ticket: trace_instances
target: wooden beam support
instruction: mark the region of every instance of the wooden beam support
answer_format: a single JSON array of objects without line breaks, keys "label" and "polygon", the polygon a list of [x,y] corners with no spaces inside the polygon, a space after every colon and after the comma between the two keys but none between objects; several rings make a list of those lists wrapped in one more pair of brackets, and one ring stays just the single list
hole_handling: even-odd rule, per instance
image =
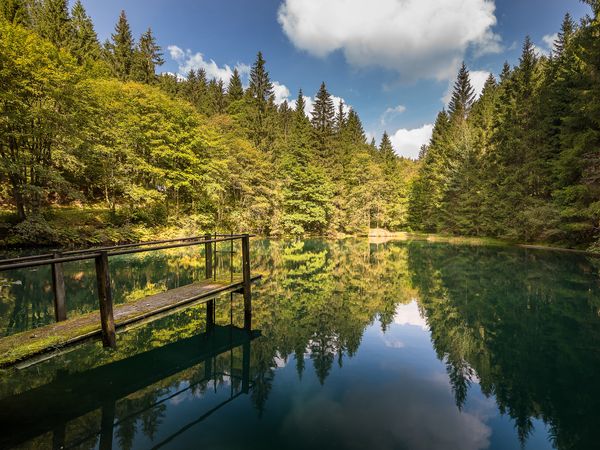
[{"label": "wooden beam support", "polygon": [[[54,309],[56,322],[67,320],[66,305],[66,300],[63,267],[62,263],[54,263],[51,265],[52,271],[52,285],[54,297]],[[60,258],[60,253],[54,253],[52,258]]]},{"label": "wooden beam support", "polygon": [[243,283],[242,290],[243,288],[244,308],[244,328],[250,331],[251,327],[252,306],[251,301],[251,284],[250,261],[250,236],[246,233],[242,238],[242,263]]},{"label": "wooden beam support", "polygon": [[116,336],[113,312],[113,302],[110,281],[110,275],[108,263],[108,255],[106,251],[102,251],[99,256],[95,258],[95,262],[97,279],[97,285],[100,309],[102,333],[102,339],[104,347],[116,348]]}]

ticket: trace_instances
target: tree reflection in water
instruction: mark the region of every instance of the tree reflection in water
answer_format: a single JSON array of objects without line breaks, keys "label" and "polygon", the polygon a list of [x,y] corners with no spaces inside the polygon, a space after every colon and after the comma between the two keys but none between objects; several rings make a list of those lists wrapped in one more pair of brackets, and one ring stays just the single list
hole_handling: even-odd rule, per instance
[{"label": "tree reflection in water", "polygon": [[[595,378],[600,371],[600,299],[597,260],[577,255],[510,248],[433,244],[419,241],[376,243],[355,239],[331,241],[313,240],[289,242],[257,241],[253,249],[253,270],[262,273],[265,279],[254,289],[253,324],[263,335],[251,343],[249,366],[252,383],[248,391],[256,415],[263,418],[271,403],[279,405],[281,393],[272,392],[282,366],[292,362],[297,372],[297,383],[301,383],[309,366],[320,386],[325,386],[330,375],[358,353],[366,328],[377,326],[384,334],[392,327],[400,305],[416,303],[438,359],[444,363],[458,409],[464,408],[476,383],[484,395],[495,401],[500,412],[511,416],[522,444],[526,443],[537,418],[547,423],[556,448],[591,448],[595,443],[595,429],[600,420],[600,388]],[[238,348],[231,363],[227,352],[211,360],[212,381],[206,382],[206,362],[193,364],[124,396],[114,404],[114,443],[125,450],[143,444],[155,445],[165,438],[165,429],[173,432],[171,401],[160,401],[183,389],[189,389],[195,403],[210,402],[207,392],[238,391],[243,388],[231,371],[239,370],[243,352]],[[0,382],[1,400],[55,383],[69,371],[69,376],[85,384],[91,370],[134,358],[195,336],[206,327],[204,305],[193,307],[120,335],[118,352],[106,352],[98,345],[88,345],[18,373],[6,372]],[[113,278],[121,288],[120,297],[124,302],[158,286],[182,285],[201,276],[203,257],[186,250],[118,264]],[[99,444],[100,435],[89,441],[80,440],[101,427],[103,407],[92,411],[69,419],[64,440],[89,448]],[[243,326],[243,310],[239,299],[217,301],[217,324]],[[9,316],[19,317],[26,301],[17,288],[5,295],[2,306]],[[31,274],[21,280],[23,293],[41,281]],[[42,446],[61,433],[55,430],[30,442]],[[218,270],[229,270],[229,260],[222,252]],[[75,305],[85,305],[82,296]]]}]

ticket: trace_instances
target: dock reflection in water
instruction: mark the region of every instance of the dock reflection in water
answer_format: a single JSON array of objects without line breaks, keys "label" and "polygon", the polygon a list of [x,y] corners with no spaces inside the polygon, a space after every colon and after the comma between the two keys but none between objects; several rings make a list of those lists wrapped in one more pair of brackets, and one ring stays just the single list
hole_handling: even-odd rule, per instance
[{"label": "dock reflection in water", "polygon": [[[249,393],[252,386],[250,364],[251,341],[260,335],[260,331],[248,331],[232,325],[211,325],[206,332],[118,361],[82,372],[70,374],[58,372],[55,379],[47,384],[0,400],[0,419],[4,430],[12,430],[0,436],[0,448],[24,444],[34,446],[30,439],[52,433],[52,448],[90,448],[98,445],[100,449],[118,448],[147,447],[159,448],[170,442],[190,428],[197,425],[217,410],[241,395]],[[172,415],[177,417],[178,427],[167,423]],[[178,406],[185,402],[193,404],[193,408]],[[173,409],[186,410],[182,414]],[[136,427],[136,422],[141,422],[142,427]]]}]

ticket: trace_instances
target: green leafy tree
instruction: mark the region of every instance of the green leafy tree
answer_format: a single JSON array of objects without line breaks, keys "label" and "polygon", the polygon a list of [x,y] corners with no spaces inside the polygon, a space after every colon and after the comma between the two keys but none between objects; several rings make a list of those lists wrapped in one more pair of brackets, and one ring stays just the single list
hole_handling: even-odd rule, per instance
[{"label": "green leafy tree", "polygon": [[134,66],[135,56],[135,50],[134,41],[128,21],[124,10],[122,10],[115,28],[115,32],[111,36],[111,41],[107,46],[109,62],[112,68],[114,75],[121,80],[125,80],[130,78]]}]

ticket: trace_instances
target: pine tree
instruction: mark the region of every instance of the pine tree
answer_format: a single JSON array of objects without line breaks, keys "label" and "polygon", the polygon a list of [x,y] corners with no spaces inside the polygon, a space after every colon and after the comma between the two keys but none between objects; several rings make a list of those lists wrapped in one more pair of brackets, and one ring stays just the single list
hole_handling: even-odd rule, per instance
[{"label": "pine tree", "polygon": [[100,55],[100,47],[94,27],[91,19],[87,14],[80,0],[77,0],[72,9],[71,16],[72,32],[73,32],[70,49],[73,54],[77,59],[80,65],[87,59],[97,59]]},{"label": "pine tree", "polygon": [[390,163],[396,159],[395,153],[393,149],[392,143],[386,130],[384,131],[379,148],[379,152],[380,156],[385,163]]},{"label": "pine tree", "polygon": [[128,79],[131,75],[135,57],[134,42],[129,24],[124,9],[120,14],[119,19],[115,27],[115,32],[111,35],[112,41],[109,45],[110,61],[115,76],[123,80]]},{"label": "pine tree", "polygon": [[563,54],[565,49],[569,46],[572,38],[574,34],[576,26],[570,14],[566,13],[563,20],[561,27],[554,45],[553,51],[554,55],[559,57]]},{"label": "pine tree", "polygon": [[466,120],[472,105],[475,99],[475,93],[470,81],[469,72],[464,62],[463,63],[458,73],[453,92],[448,108],[449,113],[452,120],[457,120],[461,121]]},{"label": "pine tree", "polygon": [[331,139],[333,135],[335,111],[334,104],[324,82],[323,82],[315,97],[315,101],[313,106],[311,122],[313,126],[317,148],[322,158],[327,159],[331,156]]},{"label": "pine tree", "polygon": [[259,147],[263,149],[269,148],[272,142],[272,138],[273,130],[268,126],[269,118],[267,117],[270,112],[269,107],[273,102],[273,86],[265,67],[266,62],[263,58],[262,54],[259,50],[256,60],[251,69],[249,86],[246,93],[251,100],[252,108],[252,114],[249,125],[250,135],[251,140]]},{"label": "pine tree", "polygon": [[235,67],[233,73],[228,85],[227,90],[227,95],[229,103],[243,99],[244,91],[242,84],[241,78],[237,69]]},{"label": "pine tree", "polygon": [[28,0],[2,0],[0,3],[0,17],[3,17],[9,22],[26,26],[30,26],[30,16],[28,8]]},{"label": "pine tree", "polygon": [[337,112],[335,118],[335,132],[338,133],[338,134],[342,132],[346,124],[346,114],[344,110],[344,105],[345,107],[343,100],[340,100],[339,103]]},{"label": "pine tree", "polygon": [[133,77],[138,81],[148,84],[154,83],[156,80],[156,67],[165,63],[161,52],[161,47],[157,44],[150,28],[145,31],[140,38],[137,50],[135,53],[135,63],[132,69]]},{"label": "pine tree", "polygon": [[262,55],[262,52],[259,51],[250,72],[250,80],[248,89],[250,96],[254,99],[256,104],[261,112],[265,111],[270,97],[273,95],[273,86],[269,78],[269,74],[266,70],[265,65],[266,63]]},{"label": "pine tree", "polygon": [[67,0],[41,0],[32,4],[34,30],[41,36],[47,39],[57,46],[64,48],[69,48],[71,43],[72,35],[71,22]]}]

